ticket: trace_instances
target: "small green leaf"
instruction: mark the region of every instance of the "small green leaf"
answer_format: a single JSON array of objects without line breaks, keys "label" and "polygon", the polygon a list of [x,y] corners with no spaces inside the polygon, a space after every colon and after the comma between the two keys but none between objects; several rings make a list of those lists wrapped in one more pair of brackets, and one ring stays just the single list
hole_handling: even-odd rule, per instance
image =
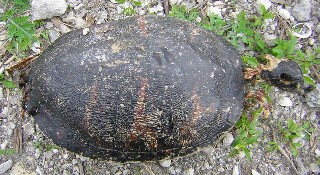
[{"label": "small green leaf", "polygon": [[128,7],[129,8],[125,8],[123,11],[124,14],[128,16],[134,14],[135,12],[136,11],[132,8]]},{"label": "small green leaf", "polygon": [[228,157],[227,155],[228,158],[232,157],[240,152],[238,151],[240,150],[234,149],[230,152],[232,153],[229,153]]},{"label": "small green leaf", "polygon": [[300,143],[292,143],[292,146],[296,147],[294,148],[298,148],[302,147],[302,144]]},{"label": "small green leaf", "polygon": [[9,88],[15,88],[16,86],[12,81],[4,80],[3,79],[2,83],[4,87]]},{"label": "small green leaf", "polygon": [[284,57],[285,54],[283,49],[275,47],[275,48],[272,49],[273,54],[278,58],[280,58]]},{"label": "small green leaf", "polygon": [[252,67],[257,67],[259,64],[256,58],[249,56],[246,56],[242,57],[244,63],[245,63],[251,66]]},{"label": "small green leaf", "polygon": [[6,149],[4,150],[0,150],[0,155],[12,155],[16,153],[17,152],[13,149]]},{"label": "small green leaf", "polygon": [[311,85],[315,85],[315,84],[314,80],[310,77],[306,75],[304,75],[304,82],[307,84]]},{"label": "small green leaf", "polygon": [[127,0],[114,0],[117,2],[121,4],[122,4]]},{"label": "small green leaf", "polygon": [[142,3],[143,2],[137,1],[133,1],[133,5],[136,6],[140,6]]}]

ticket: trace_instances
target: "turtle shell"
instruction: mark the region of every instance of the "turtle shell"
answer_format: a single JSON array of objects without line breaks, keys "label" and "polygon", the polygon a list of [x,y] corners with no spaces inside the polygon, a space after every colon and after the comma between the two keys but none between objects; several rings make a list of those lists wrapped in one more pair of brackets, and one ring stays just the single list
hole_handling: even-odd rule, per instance
[{"label": "turtle shell", "polygon": [[27,84],[29,91],[25,105],[27,110],[31,114],[42,131],[55,143],[71,151],[93,158],[100,158],[119,162],[154,160],[185,155],[194,151],[199,147],[207,146],[215,140],[218,134],[232,126],[238,119],[243,108],[244,84],[240,57],[231,44],[221,37],[194,24],[169,17],[149,16],[136,16],[96,26],[91,27],[87,33],[82,30],[76,30],[65,34],[48,47],[38,59],[34,61],[28,73]]}]

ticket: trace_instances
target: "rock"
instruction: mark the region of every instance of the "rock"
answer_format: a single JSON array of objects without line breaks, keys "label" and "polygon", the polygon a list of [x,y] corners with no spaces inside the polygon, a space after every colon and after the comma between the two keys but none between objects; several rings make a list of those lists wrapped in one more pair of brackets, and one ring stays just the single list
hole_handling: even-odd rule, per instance
[{"label": "rock", "polygon": [[217,7],[211,6],[207,8],[207,15],[210,16],[217,15],[221,18],[222,18],[221,9]]},{"label": "rock", "polygon": [[159,163],[162,167],[166,167],[164,168],[170,167],[171,163],[171,160],[169,159],[167,160],[160,160]]},{"label": "rock", "polygon": [[73,11],[71,11],[64,20],[66,22],[71,23],[75,26],[74,27],[78,29],[79,28],[84,28],[88,26],[86,22],[86,21],[81,18],[76,16]]},{"label": "rock", "polygon": [[275,34],[264,33],[263,35],[265,43],[269,46],[274,46],[275,44],[275,42],[274,42],[277,37]]},{"label": "rock", "polygon": [[182,4],[180,3],[184,0],[169,0],[170,4],[173,5],[178,4]]},{"label": "rock", "polygon": [[36,173],[35,172],[31,172],[26,169],[21,162],[19,162],[15,164],[10,171],[10,174],[13,175],[36,175]]},{"label": "rock", "polygon": [[192,168],[190,168],[184,171],[184,175],[194,175],[194,169]]},{"label": "rock", "polygon": [[308,169],[305,167],[301,158],[297,157],[296,160],[296,162],[297,168],[301,175],[305,175],[308,174]]},{"label": "rock", "polygon": [[228,132],[229,133],[226,133],[224,138],[223,141],[224,146],[228,146],[231,145],[232,141],[233,143],[234,138],[232,134]]},{"label": "rock", "polygon": [[0,175],[4,174],[12,167],[13,163],[13,161],[11,160],[7,160],[7,161],[2,163],[1,165],[0,163]]},{"label": "rock", "polygon": [[54,154],[58,153],[60,151],[57,149],[53,149],[52,152]]},{"label": "rock", "polygon": [[42,169],[39,167],[38,168],[37,166],[36,171],[38,175],[43,175],[44,174]]},{"label": "rock", "polygon": [[254,170],[252,170],[252,175],[260,175],[260,173]]},{"label": "rock", "polygon": [[312,46],[313,44],[314,46],[315,40],[314,38],[310,38],[309,40],[309,44]]},{"label": "rock", "polygon": [[240,175],[239,167],[237,165],[233,167],[232,175]]},{"label": "rock", "polygon": [[71,29],[62,22],[60,18],[55,17],[51,19],[51,21],[54,25],[55,27],[59,29],[59,30],[62,34],[67,33],[71,31]]},{"label": "rock", "polygon": [[313,5],[312,10],[312,16],[318,19],[319,21],[320,17],[320,1],[312,1],[312,7]]},{"label": "rock", "polygon": [[204,148],[202,150],[200,150],[208,155],[212,155],[213,151],[214,153],[214,148],[212,146],[208,146]]},{"label": "rock", "polygon": [[55,40],[59,38],[60,34],[59,32],[53,29],[49,30],[49,38],[51,43],[55,41]]},{"label": "rock", "polygon": [[212,4],[216,7],[222,9],[224,7],[225,3],[221,1],[216,1]]},{"label": "rock", "polygon": [[320,157],[320,150],[319,149],[315,149],[315,153],[317,157]]},{"label": "rock", "polygon": [[32,18],[34,20],[47,19],[51,18],[55,16],[59,16],[64,14],[68,6],[65,0],[53,0],[55,1],[49,0],[32,0],[31,4],[31,8]]},{"label": "rock", "polygon": [[293,102],[289,99],[291,98],[286,97],[282,97],[278,100],[278,104],[281,106],[285,107],[289,107],[293,106]]},{"label": "rock", "polygon": [[33,43],[31,48],[30,49],[37,54],[40,54],[41,50],[40,46],[40,42],[38,41],[37,41]]},{"label": "rock", "polygon": [[290,19],[291,14],[290,13],[288,10],[282,8],[278,8],[278,11],[279,15],[285,19],[288,19],[286,20]]},{"label": "rock", "polygon": [[301,21],[306,21],[310,20],[311,16],[311,4],[310,0],[300,0],[299,3],[298,3],[293,7],[292,12],[292,16],[294,16],[296,20]]},{"label": "rock", "polygon": [[1,150],[5,150],[6,149],[8,144],[10,143],[8,142],[10,141],[6,140],[1,143],[0,148]]},{"label": "rock", "polygon": [[316,173],[316,174],[320,172],[320,170],[319,166],[315,163],[310,163],[309,167],[311,172]]},{"label": "rock", "polygon": [[34,132],[34,127],[29,123],[27,123],[23,125],[23,127],[24,133],[26,138],[28,138],[32,135],[33,135],[35,131]]},{"label": "rock", "polygon": [[264,5],[264,6],[266,9],[267,11],[271,6],[272,4],[273,3],[268,0],[257,0],[256,3],[256,8],[259,9],[260,12],[260,6],[263,5]]},{"label": "rock", "polygon": [[306,100],[307,105],[310,107],[320,107],[320,84],[316,84],[315,88],[311,91],[307,93],[305,98]]}]

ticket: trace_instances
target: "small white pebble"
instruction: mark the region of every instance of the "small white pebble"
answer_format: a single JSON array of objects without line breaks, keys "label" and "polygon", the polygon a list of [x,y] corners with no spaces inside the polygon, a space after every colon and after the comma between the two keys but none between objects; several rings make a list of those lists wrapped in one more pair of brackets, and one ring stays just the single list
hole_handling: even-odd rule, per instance
[{"label": "small white pebble", "polygon": [[315,41],[313,38],[310,38],[309,40],[309,44],[312,45],[314,45]]},{"label": "small white pebble", "polygon": [[87,35],[89,32],[89,28],[84,28],[83,31],[83,35]]},{"label": "small white pebble", "polygon": [[312,172],[315,173],[319,173],[320,171],[320,170],[319,166],[315,163],[310,163],[309,167]]},{"label": "small white pebble", "polygon": [[289,99],[291,98],[285,97],[283,97],[278,100],[278,104],[284,107],[289,107],[293,106],[293,102]]},{"label": "small white pebble", "polygon": [[256,172],[258,171],[252,170],[252,175],[260,175],[260,173]]},{"label": "small white pebble", "polygon": [[167,160],[160,160],[159,163],[162,167],[166,167],[164,168],[170,167],[171,163],[171,160],[169,159]]},{"label": "small white pebble", "polygon": [[232,175],[240,175],[239,168],[237,165],[233,167],[233,170]]},{"label": "small white pebble", "polygon": [[55,154],[59,152],[59,150],[58,149],[54,149],[51,151]]},{"label": "small white pebble", "polygon": [[70,156],[68,154],[64,154],[63,157],[65,159],[66,159]]},{"label": "small white pebble", "polygon": [[285,19],[288,19],[286,20],[290,19],[291,15],[289,11],[285,9],[281,8],[278,10],[279,15]]},{"label": "small white pebble", "polygon": [[317,157],[320,157],[320,150],[319,149],[315,149],[315,153]]}]

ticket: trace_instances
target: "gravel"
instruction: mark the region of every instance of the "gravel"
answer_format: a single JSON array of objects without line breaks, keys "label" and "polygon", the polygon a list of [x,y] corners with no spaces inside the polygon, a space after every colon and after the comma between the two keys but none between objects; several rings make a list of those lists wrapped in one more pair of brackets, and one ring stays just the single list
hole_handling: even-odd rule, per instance
[{"label": "gravel", "polygon": [[[22,92],[18,89],[10,90],[0,87],[0,149],[18,149],[18,153],[0,156],[0,174],[61,174],[65,175],[104,174],[139,174],[143,175],[164,174],[182,174],[186,175],[209,174],[231,174],[235,175],[244,174],[275,174],[275,175],[296,173],[291,164],[297,169],[299,174],[319,174],[320,145],[318,144],[319,136],[319,86],[309,94],[307,99],[293,92],[287,92],[273,87],[269,95],[272,100],[272,109],[270,115],[265,118],[261,118],[262,123],[259,127],[263,132],[256,145],[250,148],[252,161],[248,161],[243,152],[230,158],[228,155],[232,149],[230,145],[236,136],[234,131],[227,132],[224,137],[213,144],[190,155],[169,160],[142,162],[119,163],[94,160],[75,154],[57,146],[44,136],[35,124],[32,118],[21,110]],[[217,14],[226,19],[230,19],[242,10],[245,10],[247,14],[258,14],[257,6],[264,3],[269,10],[279,13],[278,20],[265,20],[265,27],[260,31],[267,41],[268,45],[274,45],[273,40],[281,35],[282,31],[281,23],[285,21],[290,26],[303,22],[311,24],[312,33],[308,38],[298,40],[302,48],[314,48],[319,46],[319,10],[312,7],[319,7],[319,3],[315,0],[302,0],[298,2],[287,0],[238,0],[235,5],[233,0],[209,1],[197,0],[204,9],[204,14],[211,13]],[[50,42],[56,40],[61,34],[77,28],[84,28],[95,23],[104,23],[111,20],[115,20],[125,17],[122,13],[123,9],[132,5],[127,3],[119,4],[114,1],[90,0],[70,0],[64,1],[60,0],[55,2],[67,3],[68,9],[54,13],[49,14],[51,7],[38,9],[34,5],[32,11],[33,19],[46,19],[43,29],[48,30]],[[295,142],[302,143],[302,147],[298,149],[299,153],[297,157],[291,156],[290,149],[281,138],[279,132],[275,135],[280,141],[280,145],[288,156],[289,160],[279,151],[266,151],[269,142],[273,140],[273,130],[277,130],[286,125],[289,117],[298,123],[309,122],[315,130],[311,136],[312,140],[308,141],[296,137]],[[137,14],[144,14],[153,13],[157,15],[164,15],[164,8],[160,1],[145,0],[140,7],[135,7]],[[4,23],[0,21],[0,73],[3,72],[3,68],[16,63],[4,54],[6,40],[4,38],[5,34]],[[183,4],[189,7],[196,7],[195,1],[170,0],[169,4]],[[240,51],[247,51],[244,45]],[[254,90],[254,86],[247,88]],[[4,8],[0,7],[0,12]],[[41,13],[45,13],[37,17]]]}]

